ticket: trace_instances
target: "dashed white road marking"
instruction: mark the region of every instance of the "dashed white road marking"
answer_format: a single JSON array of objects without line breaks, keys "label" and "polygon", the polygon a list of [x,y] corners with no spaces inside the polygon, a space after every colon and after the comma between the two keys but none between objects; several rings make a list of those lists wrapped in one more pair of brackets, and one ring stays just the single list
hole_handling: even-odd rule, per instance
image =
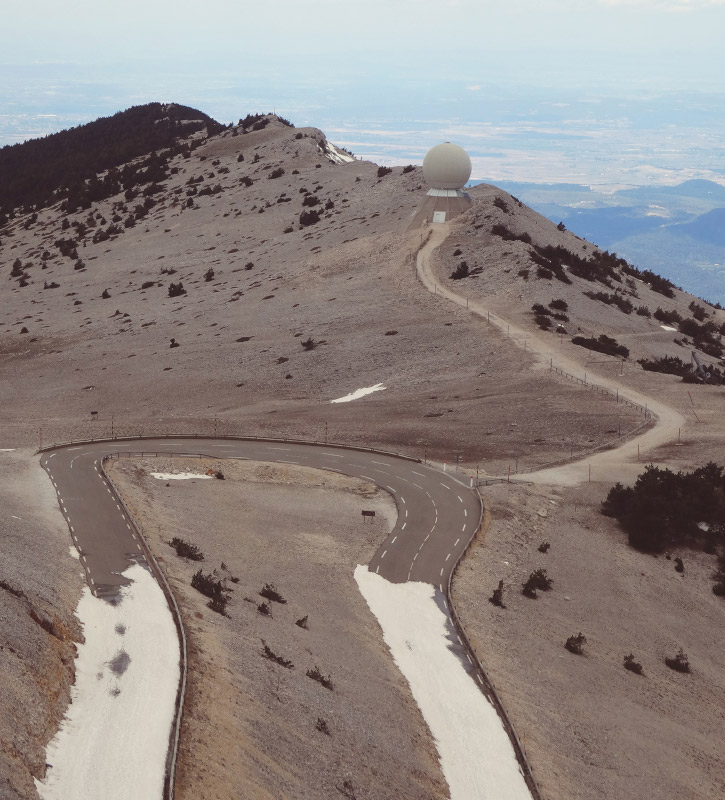
[{"label": "dashed white road marking", "polygon": [[449,553],[446,557],[445,561],[447,562],[450,558],[451,557],[451,553]]},{"label": "dashed white road marking", "polygon": [[463,500],[461,496],[459,494],[458,497],[457,495],[458,499],[462,504],[463,502]]},{"label": "dashed white road marking", "polygon": [[360,477],[366,480],[368,480],[374,483],[374,479],[368,476],[364,475],[360,475]]},{"label": "dashed white road marking", "polygon": [[441,483],[440,485],[450,490],[452,488],[446,484],[442,482]]},{"label": "dashed white road marking", "polygon": [[371,459],[371,463],[372,463],[385,466],[392,466],[391,464],[384,462],[379,462]]},{"label": "dashed white road marking", "polygon": [[405,515],[407,518],[408,514],[408,510],[406,507],[405,511]]},{"label": "dashed white road marking", "polygon": [[462,528],[462,532],[465,532],[467,525],[468,524],[464,524]]},{"label": "dashed white road marking", "polygon": [[422,490],[423,490],[423,487],[418,484],[414,482],[411,482],[413,486]]},{"label": "dashed white road marking", "polygon": [[424,474],[414,471],[411,470],[412,474],[414,474],[421,477],[426,477]]},{"label": "dashed white road marking", "polygon": [[52,454],[47,458],[49,459],[53,458],[56,454],[54,453]]},{"label": "dashed white road marking", "polygon": [[405,505],[406,501],[405,498],[401,496],[401,500]]},{"label": "dashed white road marking", "polygon": [[82,448],[79,445],[78,447],[74,447],[68,448],[69,453],[71,451],[77,450]]},{"label": "dashed white road marking", "polygon": [[387,552],[387,550],[386,550],[382,553],[381,558],[381,559],[384,558]]},{"label": "dashed white road marking", "polygon": [[402,523],[404,524],[402,525],[401,530],[404,530],[407,524],[407,521],[406,523]]},{"label": "dashed white road marking", "polygon": [[440,571],[440,576],[444,575],[443,574],[443,570],[444,571],[442,567]]},{"label": "dashed white road marking", "polygon": [[395,494],[396,492],[396,491],[393,487],[389,486],[384,487],[389,490],[391,493]]},{"label": "dashed white road marking", "polygon": [[380,566],[376,567],[376,574],[380,573],[379,572],[379,567]]},{"label": "dashed white road marking", "polygon": [[468,517],[467,516],[467,509],[464,509],[464,516]]},{"label": "dashed white road marking", "polygon": [[391,545],[394,544],[397,539],[397,536],[395,536],[391,541]]},{"label": "dashed white road marking", "polygon": [[413,560],[414,562],[417,558],[419,553],[417,551],[413,558]]},{"label": "dashed white road marking", "polygon": [[460,537],[459,540],[458,538],[454,544],[454,547],[457,546],[460,541]]}]

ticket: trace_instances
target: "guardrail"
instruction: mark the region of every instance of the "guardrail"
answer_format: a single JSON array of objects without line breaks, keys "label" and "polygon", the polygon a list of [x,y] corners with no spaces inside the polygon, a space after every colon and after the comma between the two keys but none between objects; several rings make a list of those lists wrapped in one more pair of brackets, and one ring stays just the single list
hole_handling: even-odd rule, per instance
[{"label": "guardrail", "polygon": [[288,438],[207,434],[182,434],[142,434],[131,436],[120,436],[73,440],[37,448],[36,454],[80,444],[94,444],[106,442],[113,443],[127,441],[166,439],[212,440],[251,441],[311,445],[373,453],[402,459],[416,463],[423,463],[419,458],[391,451],[351,444],[323,441]]},{"label": "guardrail", "polygon": [[[167,753],[163,793],[164,800],[175,800],[175,782],[180,734],[187,681],[187,666],[188,662],[187,641],[180,610],[175,597],[167,580],[139,527],[115,484],[105,468],[105,463],[108,459],[121,458],[120,453],[106,455],[101,461],[101,470],[112,489],[116,499],[124,510],[137,535],[147,561],[165,596],[178,633],[180,645],[180,669],[181,677],[175,701],[175,718]],[[152,455],[141,453],[141,456]]]},{"label": "guardrail", "polygon": [[478,491],[480,510],[479,521],[464,549],[455,562],[449,575],[446,590],[446,595],[454,626],[463,645],[472,657],[482,679],[482,683],[511,741],[525,781],[531,793],[533,800],[543,800],[525,750],[505,709],[492,682],[488,676],[479,658],[475,647],[471,644],[456,608],[452,593],[452,582],[460,564],[469,551],[472,544],[484,528],[484,520],[488,514],[486,528],[490,520],[490,515]]}]

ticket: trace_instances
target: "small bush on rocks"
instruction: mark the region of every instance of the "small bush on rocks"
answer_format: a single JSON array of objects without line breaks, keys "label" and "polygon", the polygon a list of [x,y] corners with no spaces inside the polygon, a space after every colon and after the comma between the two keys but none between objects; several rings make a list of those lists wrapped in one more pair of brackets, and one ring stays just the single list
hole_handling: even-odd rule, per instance
[{"label": "small bush on rocks", "polygon": [[291,669],[295,666],[292,661],[284,658],[274,653],[264,640],[261,640],[263,646],[262,653],[264,657],[280,665],[287,669]]},{"label": "small bush on rocks", "polygon": [[633,653],[628,655],[624,656],[623,665],[625,669],[639,675],[643,675],[643,668],[641,664],[635,661]]},{"label": "small bush on rocks", "polygon": [[587,638],[580,632],[576,635],[570,636],[566,641],[565,645],[566,649],[575,654],[579,655],[583,654],[583,647],[587,642]]},{"label": "small bush on rocks", "polygon": [[173,537],[169,543],[172,548],[174,548],[178,556],[196,561],[204,560],[204,555],[197,546],[186,541],[178,537]]},{"label": "small bush on rocks", "polygon": [[522,593],[526,596],[532,598],[537,598],[537,590],[548,591],[552,588],[553,579],[548,578],[545,569],[537,569],[531,573],[527,579],[522,585]]},{"label": "small bush on rocks", "polygon": [[259,593],[263,597],[271,601],[283,604],[287,603],[286,599],[279,593],[274,585],[267,582]]},{"label": "small bush on rocks", "polygon": [[504,581],[500,580],[497,588],[493,592],[492,596],[489,598],[489,602],[498,607],[502,608],[502,609],[506,607],[503,602],[503,593]]},{"label": "small bush on rocks", "polygon": [[306,676],[316,681],[331,691],[334,689],[333,684],[329,676],[325,677],[321,672],[318,666],[317,665],[312,669],[306,671]]},{"label": "small bush on rocks", "polygon": [[664,658],[665,664],[671,669],[683,673],[689,673],[690,669],[689,660],[682,647],[680,647],[677,653],[673,658]]}]

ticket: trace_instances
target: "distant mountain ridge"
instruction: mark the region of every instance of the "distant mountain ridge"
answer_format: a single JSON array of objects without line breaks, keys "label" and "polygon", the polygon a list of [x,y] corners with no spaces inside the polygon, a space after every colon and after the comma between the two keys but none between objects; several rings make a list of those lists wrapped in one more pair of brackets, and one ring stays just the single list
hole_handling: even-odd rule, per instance
[{"label": "distant mountain ridge", "polygon": [[673,186],[639,186],[608,193],[597,192],[596,188],[585,185],[500,182],[500,185],[554,222],[563,221],[569,230],[601,247],[614,251],[643,268],[654,270],[686,289],[710,301],[725,304],[725,186],[710,180],[692,179]]},{"label": "distant mountain ridge", "polygon": [[204,129],[211,135],[220,132],[225,127],[202,112],[183,105],[154,102],[131,108],[81,126],[0,149],[0,223],[14,208],[36,206],[44,207],[58,198],[59,192],[76,187],[100,173],[152,152],[170,147]]}]

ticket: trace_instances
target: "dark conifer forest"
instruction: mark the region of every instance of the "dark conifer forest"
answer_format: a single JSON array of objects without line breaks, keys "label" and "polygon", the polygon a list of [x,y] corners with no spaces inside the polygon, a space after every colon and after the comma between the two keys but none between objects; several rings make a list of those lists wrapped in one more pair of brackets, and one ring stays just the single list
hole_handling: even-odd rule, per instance
[{"label": "dark conifer forest", "polygon": [[[84,125],[0,149],[0,228],[16,208],[37,209],[62,199],[66,204],[66,210],[73,211],[140,183],[157,182],[165,177],[165,164],[170,156],[191,148],[187,139],[204,128],[209,136],[217,133],[225,127],[202,112],[180,105],[154,102],[129,109]],[[142,156],[150,156],[144,164],[118,171],[117,167]],[[103,179],[96,178],[97,173],[105,173]]]}]

